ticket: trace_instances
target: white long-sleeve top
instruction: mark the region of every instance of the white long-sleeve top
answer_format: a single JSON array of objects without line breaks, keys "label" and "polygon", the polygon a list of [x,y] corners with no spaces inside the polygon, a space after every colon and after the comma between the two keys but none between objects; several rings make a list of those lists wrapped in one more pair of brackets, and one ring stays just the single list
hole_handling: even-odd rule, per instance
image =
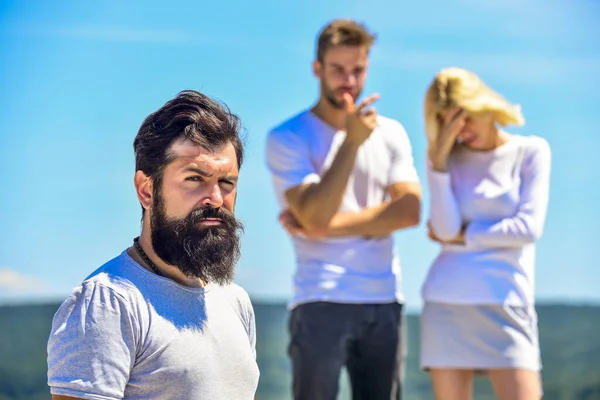
[{"label": "white long-sleeve top", "polygon": [[542,235],[548,205],[551,162],[551,152],[547,141],[540,137],[513,135],[505,144],[491,151],[476,151],[460,146],[451,153],[447,172],[437,172],[428,165],[428,181],[430,193],[430,223],[435,234],[442,240],[450,240],[456,237],[466,223],[465,245],[442,245],[441,252],[432,264],[422,289],[424,301],[461,304],[506,304],[522,306],[534,304],[535,241]]}]

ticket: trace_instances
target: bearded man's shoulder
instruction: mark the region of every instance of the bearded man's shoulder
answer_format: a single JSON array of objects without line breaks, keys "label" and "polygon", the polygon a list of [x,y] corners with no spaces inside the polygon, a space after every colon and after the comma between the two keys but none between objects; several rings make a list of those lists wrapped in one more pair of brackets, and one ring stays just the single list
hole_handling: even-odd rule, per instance
[{"label": "bearded man's shoulder", "polygon": [[78,290],[86,290],[89,292],[101,289],[107,293],[121,298],[128,303],[140,301],[143,296],[141,287],[147,285],[152,273],[146,270],[138,264],[128,255],[125,249],[121,254],[106,262],[86,277],[74,291]]}]

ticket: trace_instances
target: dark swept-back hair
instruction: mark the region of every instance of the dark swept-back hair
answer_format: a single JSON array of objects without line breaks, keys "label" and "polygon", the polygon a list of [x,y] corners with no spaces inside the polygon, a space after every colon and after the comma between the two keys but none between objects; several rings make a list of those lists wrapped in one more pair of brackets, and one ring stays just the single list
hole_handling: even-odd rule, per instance
[{"label": "dark swept-back hair", "polygon": [[242,166],[244,151],[240,119],[230,111],[226,105],[218,102],[199,92],[192,90],[183,90],[175,98],[167,102],[158,110],[147,117],[142,124],[134,140],[135,164],[136,171],[141,170],[152,179],[155,185],[160,185],[165,167],[172,161],[172,154],[169,150],[174,141],[182,138],[213,152],[231,141],[236,153],[238,169]]}]

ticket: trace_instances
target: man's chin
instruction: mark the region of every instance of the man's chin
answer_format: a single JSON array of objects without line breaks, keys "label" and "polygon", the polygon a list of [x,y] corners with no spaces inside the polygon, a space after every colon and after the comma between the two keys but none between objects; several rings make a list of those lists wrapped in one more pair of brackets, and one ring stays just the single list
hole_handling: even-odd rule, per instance
[{"label": "man's chin", "polygon": [[344,109],[344,102],[343,98],[338,99],[333,97],[327,97],[327,99],[331,106],[332,106],[337,109]]},{"label": "man's chin", "polygon": [[[220,284],[228,284],[233,280],[235,267],[237,262],[237,255],[240,249],[230,243],[231,237],[225,238],[215,232],[215,236],[204,237],[203,239],[191,240],[188,244],[187,259],[178,267],[182,273],[191,278],[198,278],[210,282],[214,282]],[[205,228],[206,229],[216,229],[215,227]]]}]

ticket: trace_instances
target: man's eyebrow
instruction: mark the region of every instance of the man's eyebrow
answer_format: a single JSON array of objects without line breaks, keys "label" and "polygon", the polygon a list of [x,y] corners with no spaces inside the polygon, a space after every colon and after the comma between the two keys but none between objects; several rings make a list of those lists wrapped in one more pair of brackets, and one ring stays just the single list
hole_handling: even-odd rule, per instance
[{"label": "man's eyebrow", "polygon": [[[188,172],[193,172],[205,177],[211,177],[214,175],[196,167],[188,167],[183,171]],[[238,176],[234,175],[228,175],[230,176],[225,176],[222,178],[233,182],[238,181]]]},{"label": "man's eyebrow", "polygon": [[193,172],[206,177],[212,177],[212,174],[200,169],[201,168],[193,167],[186,167],[184,171],[187,172]]}]

